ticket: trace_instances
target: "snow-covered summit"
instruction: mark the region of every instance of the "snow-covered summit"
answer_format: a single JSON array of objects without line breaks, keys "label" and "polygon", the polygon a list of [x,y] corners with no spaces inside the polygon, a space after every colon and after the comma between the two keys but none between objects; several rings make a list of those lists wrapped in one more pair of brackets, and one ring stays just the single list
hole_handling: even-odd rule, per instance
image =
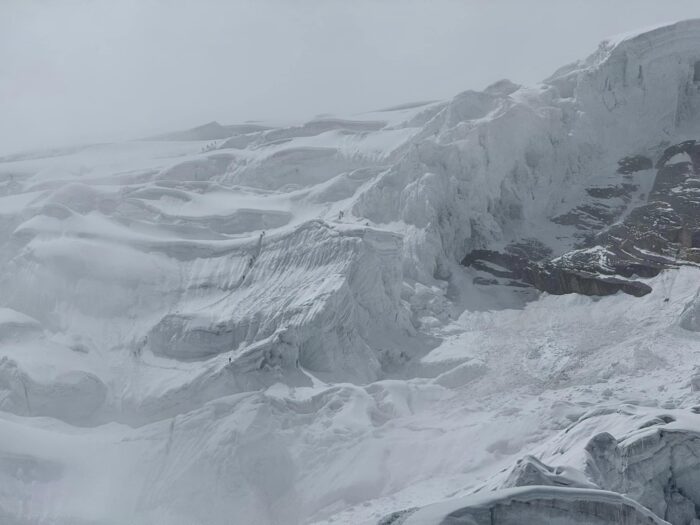
[{"label": "snow-covered summit", "polygon": [[[501,81],[481,92],[465,91],[448,101],[407,104],[351,117],[322,117],[291,127],[215,124],[144,140],[3,158],[0,169],[0,518],[9,523],[347,523],[375,523],[385,515],[480,490],[512,490],[445,504],[450,513],[499,508],[535,501],[565,515],[577,507],[583,517],[627,515],[631,523],[687,523],[700,495],[639,489],[634,473],[615,462],[638,449],[621,444],[641,415],[669,424],[655,409],[671,409],[684,424],[678,433],[694,432],[695,358],[698,352],[699,174],[700,21],[687,21],[607,43],[586,60],[564,68],[534,88]],[[586,461],[586,444],[604,431],[613,436],[595,466],[618,478],[596,475]],[[399,512],[392,523],[445,518],[433,507],[412,514]],[[572,482],[569,491],[512,487],[541,484]],[[558,449],[569,462],[550,468]]]}]

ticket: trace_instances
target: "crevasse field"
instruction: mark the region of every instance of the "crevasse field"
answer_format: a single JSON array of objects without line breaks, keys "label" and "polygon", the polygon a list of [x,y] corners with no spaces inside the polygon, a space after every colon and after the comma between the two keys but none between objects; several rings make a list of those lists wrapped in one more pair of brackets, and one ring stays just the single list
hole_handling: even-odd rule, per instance
[{"label": "crevasse field", "polygon": [[[595,53],[529,88],[501,80],[482,92],[466,91],[447,101],[417,103],[289,127],[209,125],[148,140],[94,145],[0,158],[0,523],[12,525],[406,524],[700,524],[700,332],[700,265],[696,201],[700,203],[700,157],[691,141],[700,139],[700,21],[688,21],[604,42]],[[510,272],[495,260],[462,264],[476,250],[511,253],[522,244],[543,248],[555,265],[583,256],[588,262],[553,287],[529,275]],[[668,173],[682,181],[663,190],[689,204],[666,248],[635,232],[666,229],[666,219],[636,219],[635,210],[652,202],[664,213],[659,180]],[[610,266],[611,245],[618,254],[655,261],[653,276],[637,265]],[[629,239],[620,240],[616,228],[635,219]],[[607,289],[634,281],[638,295]]]}]

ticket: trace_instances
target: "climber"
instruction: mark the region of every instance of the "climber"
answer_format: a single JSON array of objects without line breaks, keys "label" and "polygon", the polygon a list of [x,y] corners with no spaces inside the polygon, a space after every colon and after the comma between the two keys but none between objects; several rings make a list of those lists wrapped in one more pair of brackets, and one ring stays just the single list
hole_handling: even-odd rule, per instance
[{"label": "climber", "polygon": [[343,219],[344,213],[342,210],[340,210],[338,215],[338,219],[339,221]]}]

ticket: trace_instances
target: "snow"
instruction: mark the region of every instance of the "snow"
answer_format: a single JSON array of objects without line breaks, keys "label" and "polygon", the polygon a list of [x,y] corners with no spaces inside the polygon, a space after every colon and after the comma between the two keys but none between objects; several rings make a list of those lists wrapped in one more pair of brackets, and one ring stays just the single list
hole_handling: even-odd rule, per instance
[{"label": "snow", "polygon": [[[403,523],[407,525],[435,525],[452,522],[455,517],[469,523],[488,525],[492,523],[507,523],[513,520],[530,520],[535,519],[543,523],[607,523],[611,517],[621,519],[620,523],[634,523],[663,524],[667,523],[659,518],[637,503],[616,493],[597,490],[542,487],[521,487],[487,495],[481,494],[427,507],[408,517]],[[625,515],[625,508],[628,508],[632,518]],[[587,512],[586,505],[591,505]]]},{"label": "snow", "polygon": [[687,153],[678,153],[670,158],[666,163],[666,165],[672,165],[682,163],[692,163],[692,159],[690,157]]},{"label": "snow", "polygon": [[[474,284],[480,273],[458,264],[471,248],[499,248],[521,239],[542,239],[559,257],[579,242],[577,227],[549,220],[582,204],[586,187],[618,184],[617,160],[632,154],[656,154],[661,143],[691,138],[699,107],[692,73],[700,40],[700,22],[690,21],[607,44],[589,59],[563,70],[533,90],[503,80],[482,93],[467,90],[450,101],[423,103],[240,135],[208,152],[206,141],[138,141],[1,159],[0,166],[0,519],[9,523],[176,524],[256,523],[373,524],[391,512],[425,506],[404,523],[436,523],[453,510],[544,500],[630,510],[641,522],[664,523],[639,505],[664,506],[626,473],[609,488],[587,470],[587,443],[602,431],[614,435],[623,454],[656,429],[639,431],[639,425],[669,413],[676,419],[666,427],[687,433],[700,431],[695,412],[700,322],[699,268],[686,265],[643,281],[653,288],[648,296],[552,296],[508,286]],[[509,473],[523,455],[561,470],[560,477],[582,485],[566,488],[506,487]],[[651,187],[651,170],[638,174],[637,198]],[[688,161],[679,154],[668,163]]]}]

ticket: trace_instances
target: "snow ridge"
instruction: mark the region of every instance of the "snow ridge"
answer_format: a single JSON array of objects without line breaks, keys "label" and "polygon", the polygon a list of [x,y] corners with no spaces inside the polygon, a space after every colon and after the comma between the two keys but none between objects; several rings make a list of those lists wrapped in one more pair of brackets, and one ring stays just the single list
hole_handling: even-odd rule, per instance
[{"label": "snow ridge", "polygon": [[[350,118],[329,117],[290,127],[208,125],[147,140],[0,158],[0,519],[16,524],[109,523],[378,523],[445,523],[454,518],[510,523],[526,508],[538,522],[623,523],[690,523],[700,499],[689,491],[695,474],[665,478],[660,473],[679,466],[667,451],[694,450],[697,377],[691,357],[699,353],[697,223],[644,225],[676,235],[665,252],[648,245],[619,243],[622,251],[665,258],[657,273],[619,277],[640,283],[640,298],[610,292],[599,298],[541,293],[510,275],[503,256],[466,268],[461,261],[478,251],[597,267],[596,275],[621,271],[607,244],[586,245],[629,228],[650,199],[660,221],[680,202],[694,211],[700,84],[700,21],[690,20],[605,43],[590,58],[561,69],[537,87],[525,87],[503,80],[481,92],[467,91],[448,101],[403,105]],[[637,468],[658,477],[662,490],[640,483]],[[662,170],[670,187],[658,189]]]}]

